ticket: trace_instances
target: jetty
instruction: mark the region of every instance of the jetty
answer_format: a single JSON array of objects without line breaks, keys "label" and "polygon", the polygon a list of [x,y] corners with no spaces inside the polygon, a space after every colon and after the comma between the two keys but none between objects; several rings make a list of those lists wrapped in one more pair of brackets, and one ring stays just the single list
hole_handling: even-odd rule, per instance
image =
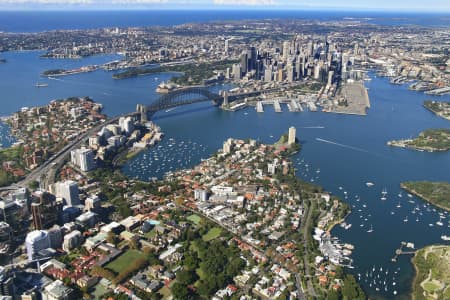
[{"label": "jetty", "polygon": [[404,251],[403,248],[407,248],[414,249],[414,243],[402,241],[400,246],[399,248],[395,250],[395,254],[393,258],[391,260],[392,262],[396,262],[398,258],[398,256],[403,255],[413,255],[415,254],[415,250],[413,251]]}]

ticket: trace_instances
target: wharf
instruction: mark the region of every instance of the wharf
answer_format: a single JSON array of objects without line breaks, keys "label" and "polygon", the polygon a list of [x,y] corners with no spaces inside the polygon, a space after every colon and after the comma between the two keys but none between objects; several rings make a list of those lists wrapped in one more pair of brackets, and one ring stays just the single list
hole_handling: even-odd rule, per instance
[{"label": "wharf", "polygon": [[263,106],[262,101],[258,101],[256,105],[256,111],[259,113],[263,113],[264,111],[264,110]]},{"label": "wharf", "polygon": [[280,113],[282,112],[281,106],[279,101],[278,100],[274,100],[273,103],[274,108],[275,112]]},{"label": "wharf", "polygon": [[367,109],[370,108],[370,102],[367,90],[364,86],[363,82],[351,82],[344,85],[341,92],[339,96],[342,99],[340,100],[345,102],[345,105],[334,105],[327,110],[328,112],[348,114],[361,115],[367,115]]},{"label": "wharf", "polygon": [[396,249],[394,257],[390,260],[393,262],[396,262],[398,258],[398,256],[403,255],[414,255],[415,253],[415,251],[403,251],[403,249],[404,247],[414,249],[414,245],[413,243],[401,242],[400,248]]}]

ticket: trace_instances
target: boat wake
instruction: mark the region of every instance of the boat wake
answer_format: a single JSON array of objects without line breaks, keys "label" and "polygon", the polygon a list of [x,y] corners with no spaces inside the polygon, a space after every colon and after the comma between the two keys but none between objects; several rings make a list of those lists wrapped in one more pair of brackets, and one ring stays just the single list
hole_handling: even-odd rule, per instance
[{"label": "boat wake", "polygon": [[319,138],[316,138],[317,141],[331,144],[339,146],[344,148],[351,149],[357,151],[366,153],[370,153],[370,152],[364,149],[347,145],[338,143],[331,141]]},{"label": "boat wake", "polygon": [[305,127],[301,127],[299,128],[306,129],[323,129],[326,127],[322,126],[307,126]]}]

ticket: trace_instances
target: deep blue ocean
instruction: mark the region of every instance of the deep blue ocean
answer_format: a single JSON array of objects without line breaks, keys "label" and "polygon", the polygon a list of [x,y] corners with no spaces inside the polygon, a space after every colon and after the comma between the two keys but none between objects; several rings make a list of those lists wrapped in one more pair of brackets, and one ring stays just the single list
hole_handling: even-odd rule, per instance
[{"label": "deep blue ocean", "polygon": [[390,12],[336,11],[294,10],[289,11],[277,10],[272,11],[268,10],[202,10],[198,11],[190,10],[126,10],[124,11],[0,11],[0,31],[11,32],[35,32],[66,29],[88,29],[108,27],[128,27],[132,26],[175,25],[192,22],[205,22],[217,20],[267,19],[294,19],[341,20],[350,18],[363,19],[370,23],[384,25],[408,25],[431,26],[450,26],[450,14],[434,13],[423,14],[415,13],[394,13]]},{"label": "deep blue ocean", "polygon": [[[450,235],[450,216],[440,210],[424,204],[421,200],[398,195],[400,181],[411,180],[450,181],[450,153],[428,153],[389,147],[386,142],[392,139],[408,138],[427,128],[450,128],[450,122],[436,116],[422,107],[423,100],[431,99],[450,101],[450,96],[434,97],[408,90],[407,86],[391,85],[388,80],[371,74],[372,81],[366,82],[372,106],[365,117],[312,112],[290,113],[283,104],[283,113],[277,113],[268,105],[263,113],[257,113],[253,108],[232,112],[225,112],[207,103],[186,106],[157,113],[153,119],[166,135],[157,147],[142,152],[123,166],[123,172],[129,176],[147,180],[152,177],[161,177],[166,171],[193,166],[216,151],[228,137],[241,138],[254,138],[265,143],[272,143],[291,126],[295,126],[303,149],[293,159],[299,177],[318,184],[343,199],[352,206],[353,212],[346,221],[353,225],[348,231],[338,227],[332,232],[342,240],[355,245],[353,256],[355,269],[351,270],[356,276],[361,275],[361,283],[372,299],[408,299],[414,273],[408,256],[402,256],[396,264],[390,260],[401,241],[413,242],[417,248],[436,243],[448,243],[441,240],[440,235]],[[8,61],[0,66],[0,116],[9,115],[22,107],[43,105],[54,99],[75,96],[90,96],[96,101],[104,104],[104,112],[110,116],[133,111],[138,103],[151,103],[159,97],[155,89],[160,82],[168,80],[173,74],[166,73],[123,80],[112,80],[112,72],[99,71],[50,79],[41,77],[39,73],[52,68],[73,68],[90,64],[99,64],[118,59],[119,55],[104,55],[74,60],[39,59],[40,51],[0,53]],[[38,31],[74,28],[94,28],[108,26],[125,26],[165,25],[221,19],[266,18],[310,18],[341,19],[345,17],[372,17],[367,13],[293,12],[200,12],[184,11],[174,12],[107,12],[0,12],[0,29],[7,31]],[[410,24],[440,26],[450,26],[449,19],[438,15],[396,15],[381,15],[369,21],[386,24]],[[8,127],[0,125],[0,143],[8,147],[12,139],[7,136]],[[388,190],[388,199],[382,202],[379,195],[384,187]],[[47,88],[35,88],[36,82],[49,84]],[[445,226],[437,226],[440,212]],[[369,181],[376,184],[370,189],[364,184]],[[374,232],[367,233],[368,226],[373,226]],[[216,85],[215,89],[227,88]]]}]

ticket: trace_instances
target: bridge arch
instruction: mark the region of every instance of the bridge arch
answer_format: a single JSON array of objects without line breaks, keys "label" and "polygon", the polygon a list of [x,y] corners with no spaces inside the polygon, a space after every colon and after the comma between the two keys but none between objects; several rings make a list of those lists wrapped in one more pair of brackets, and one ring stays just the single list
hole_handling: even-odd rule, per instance
[{"label": "bridge arch", "polygon": [[206,88],[202,87],[192,87],[188,88],[180,89],[176,90],[163,95],[154,102],[146,107],[149,114],[153,114],[160,110],[162,110],[184,105],[196,103],[209,101],[213,101],[216,105],[220,105],[224,98],[220,95],[210,91]]}]

